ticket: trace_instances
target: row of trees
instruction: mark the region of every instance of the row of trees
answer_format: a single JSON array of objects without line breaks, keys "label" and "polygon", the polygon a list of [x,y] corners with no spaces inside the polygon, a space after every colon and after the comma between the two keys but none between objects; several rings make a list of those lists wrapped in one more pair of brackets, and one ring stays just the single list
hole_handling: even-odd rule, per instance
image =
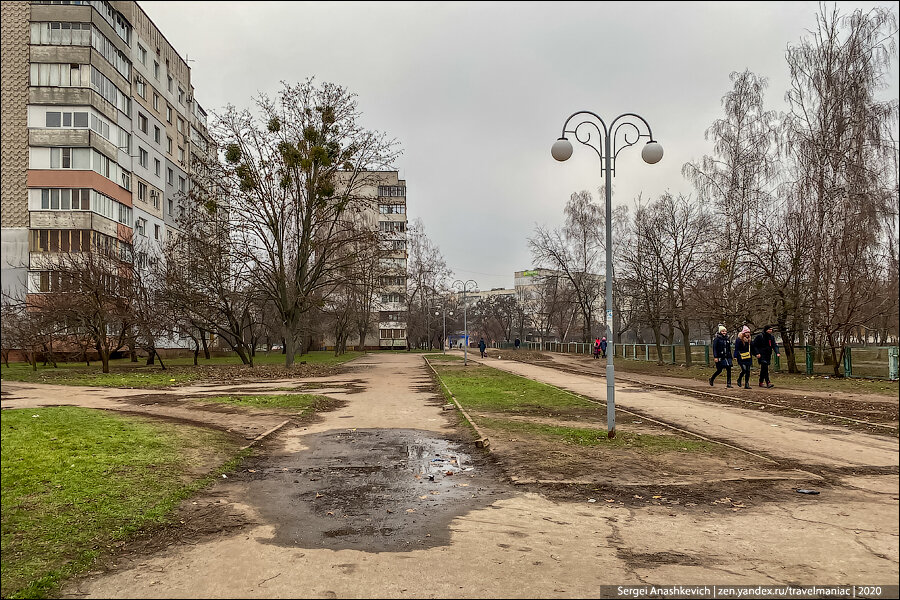
[{"label": "row of trees", "polygon": [[355,96],[341,86],[309,80],[296,85],[285,84],[275,100],[261,94],[255,101],[255,112],[228,107],[214,118],[210,132],[218,152],[192,156],[192,186],[183,199],[177,232],[162,243],[107,248],[80,246],[78,251],[49,253],[32,261],[32,270],[41,272],[40,294],[4,300],[3,349],[20,348],[32,359],[40,353],[52,357],[54,351],[98,356],[106,373],[110,356],[124,349],[145,351],[152,362],[158,358],[157,348],[177,338],[194,340],[195,358],[212,335],[250,365],[257,346],[283,345],[286,367],[292,364],[296,355],[320,344],[326,333],[337,340],[338,352],[344,352],[353,333],[361,346],[377,321],[375,301],[384,284],[380,260],[395,248],[377,230],[377,172],[389,169],[399,154],[396,142],[384,134],[362,128]]},{"label": "row of trees", "polygon": [[[790,110],[781,115],[765,108],[766,80],[748,71],[731,74],[732,88],[723,99],[724,115],[705,132],[715,153],[683,166],[683,173],[696,189],[696,197],[667,193],[648,201],[638,198],[633,211],[618,206],[613,217],[616,338],[630,331],[640,342],[648,338],[660,344],[708,337],[719,322],[729,326],[778,324],[791,370],[796,371],[795,346],[808,344],[824,348],[837,371],[846,343],[896,341],[898,320],[898,99],[880,100],[877,93],[884,87],[896,57],[896,15],[884,7],[841,17],[836,10],[818,14],[816,32],[786,52],[792,83],[785,96]],[[593,318],[603,300],[601,279],[588,274],[604,272],[604,216],[587,192],[573,195],[566,208],[566,225],[558,230],[537,229],[529,244],[536,262],[560,273],[579,310],[583,340],[606,330]]]}]

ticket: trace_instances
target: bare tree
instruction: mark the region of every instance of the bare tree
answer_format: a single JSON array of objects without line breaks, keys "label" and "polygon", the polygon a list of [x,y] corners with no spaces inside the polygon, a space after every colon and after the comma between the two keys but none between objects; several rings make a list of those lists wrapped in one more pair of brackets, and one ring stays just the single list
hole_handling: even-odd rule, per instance
[{"label": "bare tree", "polygon": [[875,94],[886,81],[896,54],[897,17],[891,10],[882,7],[841,17],[836,7],[829,13],[823,6],[817,16],[817,27],[811,37],[788,49],[787,58],[791,73],[791,87],[786,96],[791,109],[786,121],[786,145],[792,163],[794,195],[801,202],[801,210],[812,215],[815,235],[811,253],[812,334],[828,349],[836,375],[852,328],[872,323],[875,318],[897,305],[896,298],[880,297],[878,282],[885,280],[890,268],[881,262],[879,246],[883,240],[879,235],[897,192],[896,144],[891,131],[897,126],[898,100],[879,101]]},{"label": "bare tree", "polygon": [[231,106],[218,116],[213,130],[220,147],[225,148],[226,167],[222,174],[233,211],[241,216],[235,223],[234,234],[240,238],[240,256],[251,268],[248,274],[254,288],[271,301],[282,320],[286,353],[285,366],[292,365],[304,315],[313,308],[315,298],[327,297],[341,279],[344,254],[335,252],[339,245],[346,243],[354,224],[354,215],[373,207],[372,199],[364,193],[365,188],[377,185],[373,171],[388,169],[397,156],[396,143],[382,134],[361,128],[355,95],[340,86],[328,83],[318,86],[311,79],[295,85],[284,84],[276,100],[262,94],[256,100],[257,116]]},{"label": "bare tree", "polygon": [[527,240],[535,264],[558,272],[567,279],[574,291],[582,322],[582,341],[589,341],[592,337],[595,315],[602,300],[603,279],[599,274],[603,265],[605,245],[600,236],[604,228],[603,211],[593,202],[591,192],[583,191],[572,195],[565,208],[566,224],[560,229],[550,229],[540,226],[535,229],[535,235]]}]

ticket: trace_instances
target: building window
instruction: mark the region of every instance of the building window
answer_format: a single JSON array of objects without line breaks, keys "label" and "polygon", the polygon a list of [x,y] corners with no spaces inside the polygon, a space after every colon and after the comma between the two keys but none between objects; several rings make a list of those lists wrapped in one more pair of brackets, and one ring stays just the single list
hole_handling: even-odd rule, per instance
[{"label": "building window", "polygon": [[379,221],[379,227],[380,231],[385,233],[402,232],[406,232],[406,223],[403,221]]},{"label": "building window", "polygon": [[184,193],[186,190],[186,179],[183,177],[179,177],[179,188],[180,192]]},{"label": "building window", "polygon": [[142,167],[147,168],[149,167],[149,153],[143,148],[139,146],[139,163]]},{"label": "building window", "polygon": [[402,204],[379,204],[379,210],[381,214],[406,214],[406,206]]},{"label": "building window", "polygon": [[174,213],[174,200],[170,198],[168,200],[167,198],[168,209],[168,213],[171,217]]},{"label": "building window", "polygon": [[148,121],[147,117],[143,114],[139,112],[139,128],[143,133],[148,133]]},{"label": "building window", "polygon": [[378,186],[378,197],[406,197],[406,190],[405,186]]},{"label": "building window", "polygon": [[185,158],[185,153],[183,148],[179,146],[178,149],[178,159],[179,161],[183,166]]},{"label": "building window", "polygon": [[380,329],[380,339],[405,339],[405,329]]},{"label": "building window", "polygon": [[159,80],[160,72],[160,66],[158,62],[154,60],[154,66],[153,68],[154,72],[154,76],[156,80]]},{"label": "building window", "polygon": [[169,93],[173,93],[173,79],[171,76],[167,76],[167,88]]},{"label": "building window", "polygon": [[146,236],[146,220],[142,218],[138,218],[136,221],[135,228],[137,232],[140,236]]},{"label": "building window", "polygon": [[146,87],[143,78],[138,74],[136,81],[136,91],[140,97],[146,99]]},{"label": "building window", "polygon": [[154,226],[154,239],[159,240],[160,238],[160,225],[156,224]]},{"label": "building window", "polygon": [[158,159],[154,159],[154,170],[156,177],[160,176],[161,170],[161,161]]},{"label": "building window", "polygon": [[174,173],[173,169],[169,168],[167,168],[167,184],[171,186],[174,185]]},{"label": "building window", "polygon": [[153,97],[153,107],[155,111],[159,112],[160,108],[159,107],[159,101],[160,99],[159,95],[154,92]]},{"label": "building window", "polygon": [[147,50],[141,46],[139,43],[138,48],[138,53],[140,62],[146,66],[147,56]]},{"label": "building window", "polygon": [[161,131],[159,127],[155,126],[154,127],[154,140],[157,144],[161,143]]},{"label": "building window", "polygon": [[179,104],[184,104],[184,91],[179,85],[178,90],[177,97]]},{"label": "building window", "polygon": [[167,104],[166,107],[166,118],[167,122],[171,124],[172,122],[172,111],[171,106]]},{"label": "building window", "polygon": [[167,152],[170,156],[172,154],[173,142],[172,138],[167,136]]}]

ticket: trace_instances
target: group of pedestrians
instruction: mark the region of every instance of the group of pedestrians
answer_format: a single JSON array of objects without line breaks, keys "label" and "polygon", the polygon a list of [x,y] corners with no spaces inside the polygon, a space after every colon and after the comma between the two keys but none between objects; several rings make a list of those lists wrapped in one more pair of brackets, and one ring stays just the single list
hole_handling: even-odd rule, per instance
[{"label": "group of pedestrians", "polygon": [[606,353],[608,346],[607,339],[604,337],[595,339],[593,355],[595,359],[606,358]]},{"label": "group of pedestrians", "polygon": [[733,352],[727,329],[724,325],[720,325],[716,336],[713,342],[713,354],[716,370],[709,380],[710,386],[714,386],[714,381],[723,370],[726,372],[726,387],[731,389],[731,371],[734,359],[742,371],[737,379],[737,384],[740,388],[743,382],[744,389],[750,389],[750,373],[754,355],[759,365],[759,386],[769,388],[774,387],[770,380],[768,368],[771,362],[773,353],[780,358],[780,352],[773,333],[774,327],[770,325],[765,326],[762,332],[751,341],[752,332],[749,327],[745,325],[735,339]]}]

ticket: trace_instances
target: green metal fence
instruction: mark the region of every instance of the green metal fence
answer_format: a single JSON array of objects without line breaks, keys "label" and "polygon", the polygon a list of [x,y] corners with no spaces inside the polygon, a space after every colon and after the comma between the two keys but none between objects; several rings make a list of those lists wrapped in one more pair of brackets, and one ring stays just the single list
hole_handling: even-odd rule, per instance
[{"label": "green metal fence", "polygon": [[[841,376],[896,380],[900,377],[900,350],[897,346],[863,347],[849,347],[844,347],[844,357],[839,369]],[[655,344],[610,344],[610,349],[614,348],[616,358],[677,364],[685,364],[685,350],[683,345],[662,345],[659,350]],[[797,368],[809,375],[834,375],[834,368],[829,351],[822,351],[812,346],[799,346],[795,348]],[[577,342],[523,342],[521,347],[541,351],[591,355],[593,344]],[[690,351],[693,364],[712,365],[711,345],[692,345]],[[778,372],[788,369],[783,350],[781,357],[772,356],[772,372]],[[510,347],[512,344],[498,344],[494,347]]]}]

